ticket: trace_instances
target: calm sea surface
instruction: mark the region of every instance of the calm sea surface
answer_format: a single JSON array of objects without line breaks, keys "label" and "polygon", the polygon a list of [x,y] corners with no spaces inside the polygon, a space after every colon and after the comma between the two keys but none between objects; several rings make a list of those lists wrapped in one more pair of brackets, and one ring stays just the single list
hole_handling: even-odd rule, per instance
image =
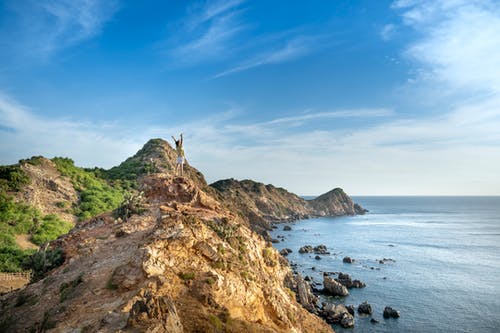
[{"label": "calm sea surface", "polygon": [[[322,282],[322,271],[342,271],[366,283],[366,289],[350,289],[350,295],[343,299],[328,299],[332,302],[358,305],[366,300],[374,307],[373,318],[379,320],[379,324],[372,324],[369,317],[355,316],[355,328],[346,330],[335,326],[336,332],[500,332],[500,197],[355,197],[354,200],[371,211],[363,216],[309,219],[289,224],[293,231],[282,231],[284,224],[278,225],[278,229],[272,232],[273,239],[282,234],[286,240],[274,245],[279,249],[290,248],[294,251],[288,257],[291,263],[297,263],[299,272],[313,277],[315,281]],[[313,254],[299,254],[298,249],[305,244],[314,245],[325,244],[332,254],[322,256],[322,260],[315,260]],[[387,305],[401,311],[401,317],[397,319],[383,319],[382,312]],[[341,261],[345,255],[356,259],[354,264],[346,264]],[[396,261],[380,264],[377,260],[390,257]]]}]

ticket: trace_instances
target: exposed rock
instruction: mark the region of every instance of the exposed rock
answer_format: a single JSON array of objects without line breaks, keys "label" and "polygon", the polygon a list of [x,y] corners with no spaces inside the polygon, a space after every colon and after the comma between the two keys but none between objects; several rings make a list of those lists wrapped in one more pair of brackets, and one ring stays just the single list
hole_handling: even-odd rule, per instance
[{"label": "exposed rock", "polygon": [[391,307],[387,306],[384,308],[383,317],[386,318],[398,318],[400,317],[400,313]]},{"label": "exposed rock", "polygon": [[315,260],[321,260],[321,257],[318,255],[316,255],[315,258]]},{"label": "exposed rock", "polygon": [[356,208],[352,200],[341,188],[336,188],[308,202],[310,207],[312,208],[313,215],[320,216],[334,216],[363,214],[365,213],[360,206]]},{"label": "exposed rock", "polygon": [[[27,286],[23,291],[44,301],[28,302],[16,307],[19,291],[1,296],[0,321],[5,332],[45,331],[51,326],[54,332],[88,331],[93,332],[211,332],[216,321],[221,331],[236,332],[252,331],[261,332],[332,332],[331,328],[321,320],[305,310],[285,287],[283,282],[291,270],[284,260],[262,237],[251,231],[237,212],[231,210],[188,178],[174,177],[168,174],[156,173],[142,177],[139,185],[144,190],[146,201],[145,212],[140,215],[132,215],[126,222],[116,220],[109,212],[80,224],[69,233],[52,242],[50,246],[62,248],[66,259],[63,265],[51,271],[44,280]],[[314,305],[314,298],[306,281],[297,285],[297,299],[307,304]]]},{"label": "exposed rock", "polygon": [[271,223],[276,222],[284,222],[307,218],[313,216],[334,216],[364,214],[365,210],[361,207],[353,203],[351,198],[341,189],[337,188],[329,192],[324,194],[313,200],[305,200],[296,195],[281,188],[277,188],[272,185],[267,185],[249,180],[238,181],[234,179],[219,180],[209,186],[217,190],[219,194],[227,204],[243,213],[252,228],[259,233],[271,229]]},{"label": "exposed rock", "polygon": [[292,250],[288,248],[283,248],[285,249],[282,249],[279,253],[284,256],[287,256],[290,252],[291,254]]},{"label": "exposed rock", "polygon": [[349,293],[346,287],[340,283],[333,279],[327,276],[323,276],[323,284],[324,288],[327,292],[333,296],[339,296],[344,297],[348,295]]},{"label": "exposed rock", "polygon": [[329,254],[331,253],[327,251],[327,248],[324,244],[316,246],[313,248],[313,252],[316,254]]},{"label": "exposed rock", "polygon": [[345,328],[354,327],[354,318],[345,305],[341,304],[327,304],[323,309],[323,315],[327,321],[327,322],[335,324],[339,324]]},{"label": "exposed rock", "polygon": [[371,315],[373,311],[372,307],[369,303],[365,301],[366,302],[361,303],[358,307],[357,311],[359,312],[357,313]]},{"label": "exposed rock", "polygon": [[393,262],[397,262],[393,259],[389,258],[384,258],[378,261],[380,264],[384,264],[388,262],[395,263]]},{"label": "exposed rock", "polygon": [[278,239],[271,239],[271,242],[274,243],[278,243],[281,241]]},{"label": "exposed rock", "polygon": [[355,260],[348,256],[347,256],[343,258],[343,262],[346,263],[353,263]]},{"label": "exposed rock", "polygon": [[169,296],[154,296],[147,292],[144,297],[136,301],[132,306],[127,323],[127,328],[133,328],[138,329],[141,331],[182,333],[184,330],[179,317],[175,306],[172,300]]},{"label": "exposed rock", "polygon": [[296,292],[298,302],[306,308],[309,312],[314,312],[317,306],[318,297],[312,293],[312,289],[308,282],[304,279],[302,277],[299,273],[294,276],[294,282],[291,289]]},{"label": "exposed rock", "polygon": [[285,231],[291,231],[292,229],[290,226],[286,225],[283,227],[284,232]]},{"label": "exposed rock", "polygon": [[380,322],[379,321],[373,318],[371,318],[370,321],[372,324],[376,324]]},{"label": "exposed rock", "polygon": [[298,252],[301,253],[313,253],[313,247],[310,245],[306,245],[302,247],[301,247]]},{"label": "exposed rock", "polygon": [[335,280],[343,285],[347,288],[349,289],[354,288],[364,288],[366,285],[362,282],[359,280],[352,280],[350,275],[345,273],[339,272],[338,276]]}]

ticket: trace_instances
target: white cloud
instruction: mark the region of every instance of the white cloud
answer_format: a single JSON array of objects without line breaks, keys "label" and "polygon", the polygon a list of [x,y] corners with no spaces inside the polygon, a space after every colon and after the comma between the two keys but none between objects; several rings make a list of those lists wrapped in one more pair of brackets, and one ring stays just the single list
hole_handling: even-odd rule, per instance
[{"label": "white cloud", "polygon": [[497,2],[486,0],[437,0],[428,1],[423,0],[419,1],[398,1],[394,3],[394,8],[400,9],[405,23],[421,33],[422,37],[407,48],[407,55],[423,65],[422,77],[440,81],[455,89],[471,89],[475,91],[500,92],[500,8]]},{"label": "white cloud", "polygon": [[118,9],[118,3],[114,0],[107,1],[91,0],[68,0],[34,1],[15,1],[9,5],[15,14],[12,18],[11,25],[5,25],[2,34],[9,35],[13,41],[9,47],[14,49],[22,55],[32,57],[48,58],[57,51],[74,45],[83,41],[94,37],[100,33],[104,25]]},{"label": "white cloud", "polygon": [[[249,178],[281,186],[300,194],[319,194],[339,185],[352,194],[499,194],[500,182],[497,169],[500,164],[499,132],[500,118],[494,111],[495,103],[479,106],[483,111],[491,108],[491,113],[479,119],[474,118],[478,105],[466,105],[448,114],[424,119],[396,120],[389,109],[368,109],[302,113],[252,124],[239,123],[233,118],[242,111],[229,110],[189,123],[173,124],[169,127],[157,127],[138,124],[132,129],[117,123],[92,123],[66,119],[48,119],[35,115],[33,111],[11,100],[6,95],[0,95],[0,121],[5,128],[0,128],[0,149],[1,163],[14,163],[19,159],[36,155],[73,157],[78,165],[109,167],[116,165],[133,154],[151,137],[168,137],[184,131],[187,157],[190,163],[202,171],[210,182],[224,178]],[[341,117],[383,117],[390,116],[385,122],[365,128],[334,129],[321,131],[309,130],[307,126],[290,127],[297,122],[304,124],[317,120],[327,121]]]},{"label": "white cloud", "polygon": [[396,26],[393,24],[387,24],[381,29],[380,34],[381,38],[385,41],[388,41],[392,39],[396,31]]},{"label": "white cloud", "polygon": [[312,49],[312,38],[308,38],[301,36],[286,41],[284,46],[270,51],[266,51],[236,66],[219,73],[213,76],[214,79],[233,74],[254,68],[270,64],[277,64],[293,60],[309,53]]},{"label": "white cloud", "polygon": [[194,64],[204,61],[217,59],[226,55],[229,51],[229,46],[237,34],[245,29],[245,24],[241,21],[241,17],[242,10],[239,8],[243,1],[233,0],[235,1],[211,1],[207,2],[203,5],[192,8],[189,14],[184,20],[184,30],[174,32],[181,35],[183,39],[179,40],[171,38],[172,47],[168,50],[169,55],[179,64]]}]

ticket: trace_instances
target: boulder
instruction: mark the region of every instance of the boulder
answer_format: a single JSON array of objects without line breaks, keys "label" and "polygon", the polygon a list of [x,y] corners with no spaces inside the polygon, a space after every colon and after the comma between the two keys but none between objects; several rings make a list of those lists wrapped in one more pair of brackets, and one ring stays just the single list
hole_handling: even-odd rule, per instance
[{"label": "boulder", "polygon": [[299,273],[294,278],[294,283],[296,287],[297,297],[297,301],[307,310],[312,312],[316,309],[318,300],[318,296],[317,296],[312,293],[311,286],[305,281]]},{"label": "boulder", "polygon": [[279,253],[283,256],[287,256],[290,252],[291,254],[292,250],[288,248],[285,248],[281,250],[280,251]]},{"label": "boulder", "polygon": [[384,308],[383,317],[386,318],[396,318],[400,317],[400,315],[399,311],[396,310],[391,307],[387,306]]},{"label": "boulder", "polygon": [[365,301],[366,302],[364,302],[358,306],[358,310],[357,308],[358,313],[363,314],[371,315],[373,311],[372,307],[369,303]]},{"label": "boulder", "polygon": [[327,322],[331,323],[338,324],[345,328],[354,327],[354,317],[349,312],[345,305],[341,304],[327,304],[323,310],[323,314],[326,318]]},{"label": "boulder", "polygon": [[352,281],[352,288],[362,288],[366,287],[366,284],[365,283],[357,279]]},{"label": "boulder", "polygon": [[343,258],[343,262],[346,263],[353,263],[354,261],[354,259],[350,258],[352,257],[347,256]]},{"label": "boulder", "polygon": [[286,225],[283,227],[284,232],[285,231],[291,231],[292,229],[290,226]]},{"label": "boulder", "polygon": [[313,252],[316,254],[329,254],[331,253],[327,251],[327,247],[325,245],[321,244],[321,245],[316,246],[313,248]]},{"label": "boulder", "polygon": [[313,249],[311,245],[306,245],[304,246],[299,249],[299,253],[313,253]]},{"label": "boulder", "polygon": [[362,281],[358,280],[352,280],[352,279],[349,274],[344,273],[340,272],[337,279],[335,279],[335,280],[343,285],[347,288],[349,289],[354,288],[364,288],[366,285]]},{"label": "boulder", "polygon": [[375,324],[379,323],[379,321],[373,318],[371,318],[370,321],[371,323]]},{"label": "boulder", "polygon": [[325,290],[330,294],[334,296],[339,296],[344,297],[348,295],[349,295],[349,293],[346,287],[340,283],[331,278],[327,276],[323,276],[323,285]]},{"label": "boulder", "polygon": [[316,255],[315,258],[317,260],[321,260],[321,257],[318,255]]}]

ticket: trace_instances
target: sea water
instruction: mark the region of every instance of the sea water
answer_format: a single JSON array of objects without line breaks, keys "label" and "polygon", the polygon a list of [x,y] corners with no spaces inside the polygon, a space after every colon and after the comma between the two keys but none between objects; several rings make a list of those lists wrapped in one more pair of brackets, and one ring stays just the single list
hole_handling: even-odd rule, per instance
[{"label": "sea water", "polygon": [[[321,301],[357,305],[368,300],[375,312],[370,316],[361,316],[356,313],[354,329],[344,329],[337,325],[333,326],[337,332],[500,332],[500,197],[355,197],[354,200],[370,211],[366,215],[330,218],[315,218],[280,225],[272,233],[272,237],[285,236],[285,240],[275,245],[277,249],[289,248],[294,251],[287,258],[292,263],[297,264],[297,270],[304,276],[310,276],[318,283],[322,283],[322,272],[343,272],[366,283],[366,288],[350,290],[350,295],[344,298],[323,297]],[[304,245],[315,245],[325,244],[332,254],[320,256],[322,260],[315,260],[315,254],[299,254],[298,249]],[[384,319],[382,315],[385,306],[390,306],[401,312],[401,318]],[[353,264],[343,263],[343,256],[349,256],[355,259]],[[291,225],[292,231],[283,231],[283,225]],[[380,323],[370,323],[371,318],[377,319]],[[395,260],[378,263],[385,258]],[[317,284],[319,290],[323,285]]]}]

